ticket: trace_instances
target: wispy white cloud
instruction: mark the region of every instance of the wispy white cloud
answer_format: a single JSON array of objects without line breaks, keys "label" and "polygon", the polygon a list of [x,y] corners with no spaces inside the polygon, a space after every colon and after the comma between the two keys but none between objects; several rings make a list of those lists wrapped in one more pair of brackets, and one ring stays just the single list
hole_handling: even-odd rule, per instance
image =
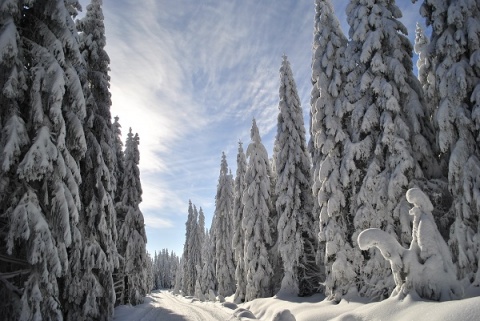
[{"label": "wispy white cloud", "polygon": [[[205,210],[208,222],[213,214],[216,188],[221,151],[226,151],[230,161],[230,167],[235,170],[235,164],[238,138],[248,145],[251,119],[255,117],[264,136],[270,138],[264,142],[270,148],[276,121],[278,98],[278,71],[283,53],[288,54],[294,66],[299,66],[299,77],[309,78],[311,32],[303,32],[313,17],[310,3],[291,4],[287,7],[259,1],[212,1],[194,2],[185,0],[173,1],[144,1],[141,6],[132,1],[120,0],[113,3],[105,2],[108,51],[111,58],[113,113],[119,115],[125,134],[130,126],[140,135],[141,169],[144,194],[142,206],[148,228],[169,227],[183,229],[189,199]],[[299,44],[304,46],[300,51]]]},{"label": "wispy white cloud", "polygon": [[144,221],[146,225],[152,228],[161,229],[166,228],[170,228],[174,227],[174,225],[172,221],[162,218],[148,214],[147,214],[145,215],[144,216]]}]

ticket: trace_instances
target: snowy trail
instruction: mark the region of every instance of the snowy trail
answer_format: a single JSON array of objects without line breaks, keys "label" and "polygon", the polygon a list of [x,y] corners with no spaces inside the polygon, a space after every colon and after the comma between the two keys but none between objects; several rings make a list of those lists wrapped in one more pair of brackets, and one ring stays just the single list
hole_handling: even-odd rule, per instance
[{"label": "snowy trail", "polygon": [[225,321],[231,319],[233,311],[211,302],[202,302],[177,296],[165,290],[152,293],[146,298],[145,303],[134,307],[128,306],[122,306],[115,308],[114,321],[154,321],[158,320],[165,321]]}]

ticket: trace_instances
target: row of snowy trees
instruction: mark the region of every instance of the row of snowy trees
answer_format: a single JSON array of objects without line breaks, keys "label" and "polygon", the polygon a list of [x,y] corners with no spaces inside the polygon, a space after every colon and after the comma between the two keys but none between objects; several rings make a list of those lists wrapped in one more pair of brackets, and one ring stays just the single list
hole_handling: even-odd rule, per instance
[{"label": "row of snowy trees", "polygon": [[306,141],[302,110],[288,59],[284,57],[280,73],[280,96],[278,126],[273,161],[269,160],[267,152],[261,140],[258,128],[254,119],[251,131],[251,141],[245,154],[241,141],[238,150],[236,179],[229,170],[226,157],[223,153],[217,189],[215,211],[210,232],[204,230],[204,219],[202,210],[197,224],[197,209],[190,202],[185,245],[182,262],[183,268],[182,291],[183,295],[194,295],[201,299],[214,299],[216,295],[223,297],[235,294],[235,301],[239,302],[272,295],[278,292],[286,294],[310,295],[318,291],[320,284],[319,266],[316,262],[317,240],[315,233],[315,220],[312,214],[313,201],[311,190],[311,166]]},{"label": "row of snowy trees", "polygon": [[118,119],[112,124],[109,85],[109,58],[104,49],[106,43],[101,0],[92,0],[84,17],[75,24],[74,19],[80,9],[79,1],[45,0],[27,1],[7,0],[1,2],[0,12],[0,165],[0,315],[7,320],[107,320],[112,318],[115,299],[136,304],[149,289],[146,272],[148,264],[145,247],[146,239],[142,214],[138,207],[141,200],[141,189],[138,170],[139,156],[138,150],[139,138],[130,131],[123,152]]},{"label": "row of snowy trees", "polygon": [[[307,147],[302,111],[289,63],[285,56],[280,71],[279,111],[277,131],[272,161],[267,154],[254,119],[251,131],[251,141],[245,153],[239,143],[236,178],[229,172],[225,154],[222,158],[216,198],[216,208],[211,228],[201,253],[210,259],[192,262],[192,248],[185,249],[183,262],[185,274],[194,263],[198,278],[188,271],[189,289],[184,294],[193,295],[193,284],[199,283],[200,298],[235,294],[236,302],[275,294],[292,293],[308,295],[322,289],[328,298],[337,302],[347,295],[358,295],[376,299],[413,291],[425,298],[439,300],[462,297],[462,287],[479,286],[480,233],[479,229],[480,169],[480,5],[474,1],[425,0],[420,10],[432,32],[429,39],[417,24],[415,47],[407,37],[407,28],[400,22],[401,12],[393,0],[351,0],[347,8],[348,37],[344,35],[329,0],[316,0],[312,68],[310,140]],[[418,54],[418,76],[413,73],[413,48]]]}]

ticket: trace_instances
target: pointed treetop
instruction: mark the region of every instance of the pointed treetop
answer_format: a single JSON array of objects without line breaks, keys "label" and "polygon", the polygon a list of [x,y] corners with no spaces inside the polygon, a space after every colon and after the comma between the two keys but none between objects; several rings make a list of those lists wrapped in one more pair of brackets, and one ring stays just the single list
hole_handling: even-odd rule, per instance
[{"label": "pointed treetop", "polygon": [[293,74],[291,70],[290,64],[287,56],[285,55],[283,55],[282,66],[281,64],[280,72],[282,75],[283,76],[289,76]]},{"label": "pointed treetop", "polygon": [[424,29],[421,24],[417,22],[416,24],[415,37],[415,42],[414,47],[415,53],[420,54],[425,48],[429,43],[429,40],[425,33]]},{"label": "pointed treetop", "polygon": [[316,0],[316,4],[319,8],[322,15],[329,16],[334,14],[334,10],[332,4],[330,0]]},{"label": "pointed treetop", "polygon": [[256,143],[261,143],[261,140],[258,127],[257,126],[255,118],[252,120],[251,137],[252,141]]},{"label": "pointed treetop", "polygon": [[227,175],[228,173],[228,164],[226,158],[226,156],[224,152],[222,152],[221,168],[220,173],[221,177],[223,175]]}]

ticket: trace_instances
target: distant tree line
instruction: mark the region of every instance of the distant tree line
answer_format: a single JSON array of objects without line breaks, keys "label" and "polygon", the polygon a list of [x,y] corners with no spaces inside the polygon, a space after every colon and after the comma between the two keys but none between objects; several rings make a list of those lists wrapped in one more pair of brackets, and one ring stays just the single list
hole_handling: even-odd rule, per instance
[{"label": "distant tree line", "polygon": [[153,259],[152,265],[153,285],[152,289],[170,289],[174,287],[177,272],[180,262],[178,256],[172,251],[169,253],[168,249],[162,249],[159,253],[155,252]]}]

